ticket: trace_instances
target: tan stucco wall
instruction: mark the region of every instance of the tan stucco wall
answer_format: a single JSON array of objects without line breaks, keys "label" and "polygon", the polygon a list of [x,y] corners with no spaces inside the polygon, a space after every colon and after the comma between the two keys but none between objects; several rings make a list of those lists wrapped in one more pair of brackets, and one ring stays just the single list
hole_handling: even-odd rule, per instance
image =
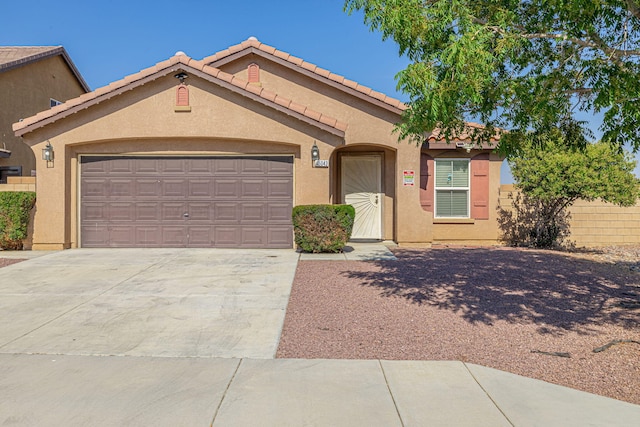
[{"label": "tan stucco wall", "polygon": [[[594,247],[612,245],[640,245],[640,202],[630,207],[621,207],[598,200],[592,202],[579,200],[569,209],[571,216],[570,225],[571,234],[568,239],[574,242],[579,247]],[[514,190],[514,185],[501,185],[500,204],[504,209],[510,209],[513,201],[508,197]]]},{"label": "tan stucco wall", "polygon": [[21,138],[15,136],[12,130],[12,124],[18,121],[50,108],[50,97],[62,102],[83,94],[84,90],[61,56],[57,55],[0,73],[0,148],[5,144],[7,149],[11,151],[11,157],[0,159],[0,166],[22,166],[22,175],[29,176],[34,169],[36,159],[32,150],[22,142]]},{"label": "tan stucco wall", "polygon": [[257,63],[260,67],[260,81],[264,87],[283,96],[349,124],[344,141],[346,147],[357,147],[361,150],[374,152],[381,149],[387,149],[396,153],[396,166],[393,172],[386,168],[385,188],[395,187],[394,200],[390,200],[389,192],[386,194],[384,210],[384,238],[406,245],[429,242],[432,238],[431,215],[423,210],[419,203],[419,186],[404,186],[402,182],[402,170],[413,170],[419,173],[420,161],[420,148],[408,142],[398,142],[397,134],[393,132],[395,123],[399,122],[400,115],[321,83],[316,80],[293,71],[288,68],[255,55],[250,55],[220,66],[222,70],[234,74],[243,79],[247,79],[247,66],[252,63]]},{"label": "tan stucco wall", "polygon": [[[419,194],[420,148],[405,142],[399,144],[393,130],[399,115],[317,82],[283,68],[271,75],[272,85],[271,90],[348,124],[344,139],[310,124],[194,76],[187,78],[191,111],[175,111],[175,90],[178,82],[171,74],[105,100],[53,123],[25,134],[24,139],[38,155],[48,140],[54,148],[55,161],[49,164],[38,158],[37,212],[35,218],[34,249],[53,249],[78,246],[78,160],[80,156],[92,154],[153,155],[288,154],[294,156],[294,204],[340,203],[339,153],[381,153],[384,158],[383,184],[384,200],[383,237],[407,246],[428,245],[433,239],[482,242],[496,239],[495,217],[472,224],[433,224],[432,214],[421,209]],[[312,168],[310,152],[314,142],[318,145],[322,159],[330,160],[330,168]],[[500,158],[494,157],[491,167],[491,182],[499,184]],[[403,186],[403,170],[414,170],[417,181],[414,186]],[[490,203],[497,205],[497,184]],[[260,77],[267,78],[270,73],[263,69]]]},{"label": "tan stucco wall", "polygon": [[[176,79],[167,76],[46,127],[25,135],[25,139],[37,154],[49,140],[54,148],[55,160],[48,165],[42,160],[38,160],[38,212],[35,218],[34,249],[77,247],[77,210],[78,156],[84,154],[145,154],[152,155],[175,154],[289,154],[294,156],[295,184],[294,204],[332,203],[330,177],[326,169],[311,168],[310,152],[314,141],[323,153],[330,153],[341,141],[335,136],[202,80],[193,79],[189,84],[191,112],[178,112],[174,111]],[[72,190],[65,193],[65,187]]]}]

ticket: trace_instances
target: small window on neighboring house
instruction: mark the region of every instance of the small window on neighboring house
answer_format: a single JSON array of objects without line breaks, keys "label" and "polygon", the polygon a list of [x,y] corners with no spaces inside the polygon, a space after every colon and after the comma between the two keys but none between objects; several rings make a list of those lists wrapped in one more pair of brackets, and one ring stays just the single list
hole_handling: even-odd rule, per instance
[{"label": "small window on neighboring house", "polygon": [[248,82],[251,83],[259,83],[260,81],[260,70],[258,65],[254,63],[253,63],[248,66]]},{"label": "small window on neighboring house", "polygon": [[435,159],[435,216],[445,218],[469,218],[469,194],[470,184],[469,163],[469,159]]},{"label": "small window on neighboring house", "polygon": [[62,104],[63,103],[55,99],[51,98],[50,99],[50,108],[52,108],[58,105]]}]

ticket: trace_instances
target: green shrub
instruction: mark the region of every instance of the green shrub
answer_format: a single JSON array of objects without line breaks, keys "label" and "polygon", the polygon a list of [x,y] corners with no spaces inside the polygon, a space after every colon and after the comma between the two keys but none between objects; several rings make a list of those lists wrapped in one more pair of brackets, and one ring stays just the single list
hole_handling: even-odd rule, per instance
[{"label": "green shrub", "polygon": [[27,233],[30,216],[30,212],[35,203],[35,192],[0,192],[0,248],[8,250],[21,250],[23,247],[23,240],[27,237]]},{"label": "green shrub", "polygon": [[351,235],[355,216],[355,209],[350,205],[301,205],[293,208],[292,215],[296,245],[305,252],[319,253],[324,252],[341,252]]}]

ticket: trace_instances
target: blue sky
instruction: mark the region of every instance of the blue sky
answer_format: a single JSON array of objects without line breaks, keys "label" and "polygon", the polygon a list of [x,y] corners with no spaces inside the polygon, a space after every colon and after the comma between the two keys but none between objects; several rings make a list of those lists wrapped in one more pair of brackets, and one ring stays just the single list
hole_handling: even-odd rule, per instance
[{"label": "blue sky", "polygon": [[[383,42],[379,33],[373,33],[364,25],[361,14],[347,15],[343,10],[343,0],[246,0],[233,2],[216,0],[186,0],[178,1],[156,0],[115,0],[98,2],[71,0],[54,1],[46,0],[24,0],[19,7],[26,13],[12,14],[12,19],[5,19],[0,29],[0,45],[63,45],[92,90],[164,60],[181,51],[198,60],[254,36],[263,42],[403,101],[408,98],[396,90],[395,74],[407,65],[407,60],[398,56],[397,46],[392,42]],[[502,182],[512,182],[505,163]]]}]

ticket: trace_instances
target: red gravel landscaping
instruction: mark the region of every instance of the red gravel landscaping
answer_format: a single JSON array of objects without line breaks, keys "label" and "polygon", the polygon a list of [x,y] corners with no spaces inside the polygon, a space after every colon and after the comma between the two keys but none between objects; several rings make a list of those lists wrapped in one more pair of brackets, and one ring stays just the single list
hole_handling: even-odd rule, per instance
[{"label": "red gravel landscaping", "polygon": [[[459,360],[482,365],[634,403],[640,404],[640,279],[637,258],[613,263],[595,255],[571,255],[557,252],[493,248],[446,248],[394,251],[399,261],[300,261],[295,277],[277,358],[333,358],[407,360]],[[614,344],[599,352],[592,351],[616,340],[631,341]]]}]

